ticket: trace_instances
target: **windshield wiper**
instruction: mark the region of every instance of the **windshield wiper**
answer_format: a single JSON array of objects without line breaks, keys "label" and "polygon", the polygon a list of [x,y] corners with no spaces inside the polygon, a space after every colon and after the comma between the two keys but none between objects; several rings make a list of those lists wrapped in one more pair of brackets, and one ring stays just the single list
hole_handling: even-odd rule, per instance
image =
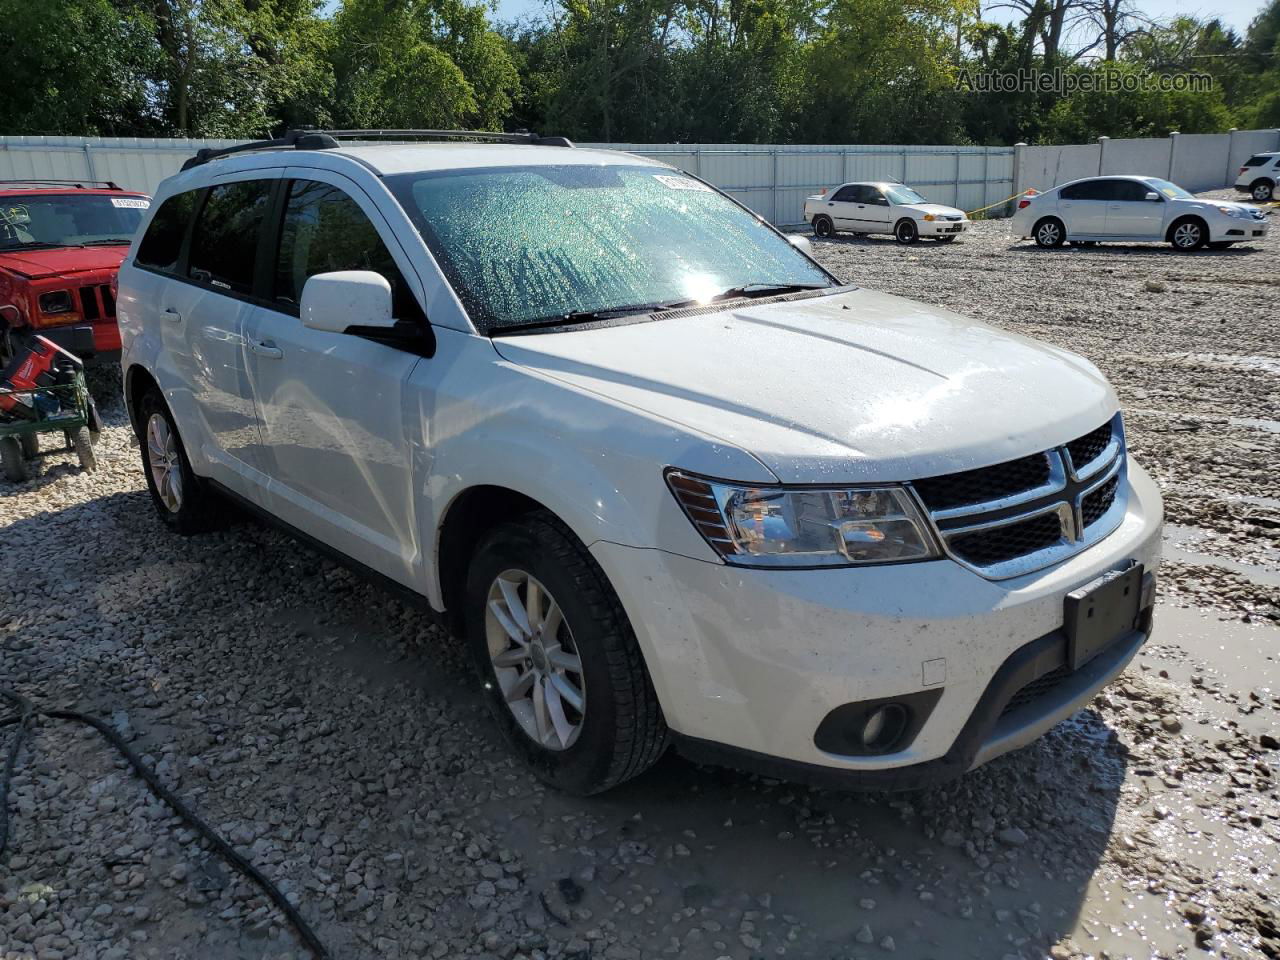
[{"label": "windshield wiper", "polygon": [[84,242],[81,246],[114,245],[127,245],[131,243],[131,238],[109,238],[105,239],[98,239]]},{"label": "windshield wiper", "polygon": [[490,332],[495,336],[503,333],[555,327],[615,319],[626,316],[656,313],[696,304],[696,299],[680,299],[589,310],[571,311],[567,313],[532,321],[496,326]]},{"label": "windshield wiper", "polygon": [[11,252],[24,250],[77,247],[83,246],[83,244],[60,243],[43,241],[33,241],[29,242],[22,242],[9,246],[0,246],[0,250]]},{"label": "windshield wiper", "polygon": [[822,283],[789,283],[753,282],[726,289],[714,297],[712,301],[746,297],[757,297],[770,296],[815,289],[825,289],[833,285]]}]

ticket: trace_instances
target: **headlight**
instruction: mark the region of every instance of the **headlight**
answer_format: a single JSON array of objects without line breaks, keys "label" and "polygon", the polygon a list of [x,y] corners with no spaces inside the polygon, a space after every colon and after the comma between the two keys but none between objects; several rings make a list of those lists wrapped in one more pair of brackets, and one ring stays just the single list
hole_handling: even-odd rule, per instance
[{"label": "headlight", "polygon": [[1218,211],[1232,217],[1243,219],[1252,219],[1252,213],[1244,208],[1237,207],[1217,206]]},{"label": "headlight", "polygon": [[711,546],[729,563],[742,566],[777,567],[834,566],[887,563],[928,559],[939,555],[924,520],[909,493],[903,487],[793,487],[740,485],[705,479],[669,469],[666,479],[682,509]]},{"label": "headlight", "polygon": [[67,313],[73,310],[71,295],[68,290],[60,290],[41,294],[38,299],[39,306],[41,313],[48,315]]}]

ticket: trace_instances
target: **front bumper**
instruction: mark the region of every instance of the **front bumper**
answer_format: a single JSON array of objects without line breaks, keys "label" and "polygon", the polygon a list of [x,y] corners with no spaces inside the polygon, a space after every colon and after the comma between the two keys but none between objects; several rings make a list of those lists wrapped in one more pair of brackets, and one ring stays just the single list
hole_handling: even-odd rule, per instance
[{"label": "front bumper", "polygon": [[925,237],[959,235],[967,231],[971,222],[967,220],[955,221],[930,221],[916,220],[919,234]]},{"label": "front bumper", "polygon": [[1261,239],[1267,236],[1270,225],[1267,219],[1255,220],[1224,216],[1215,220],[1210,226],[1210,240],[1214,242],[1223,241],[1240,242]]},{"label": "front bumper", "polygon": [[[695,757],[772,771],[777,775],[856,787],[903,788],[947,779],[1034,739],[1086,702],[1128,662],[1145,638],[1145,630],[1121,639],[1034,701],[1006,713],[1005,703],[1027,680],[1027,661],[1044,673],[1061,656],[1064,596],[1105,572],[1137,562],[1152,572],[1158,563],[1162,506],[1155,484],[1130,460],[1126,513],[1119,527],[1097,545],[1049,569],[1002,581],[990,581],[950,560],[837,570],[755,570],[598,542],[591,549],[612,581],[635,629],[678,748]],[[941,691],[923,724],[904,748],[890,754],[855,756],[823,750],[814,740],[821,723],[837,707],[876,699],[915,696],[926,690]]]}]

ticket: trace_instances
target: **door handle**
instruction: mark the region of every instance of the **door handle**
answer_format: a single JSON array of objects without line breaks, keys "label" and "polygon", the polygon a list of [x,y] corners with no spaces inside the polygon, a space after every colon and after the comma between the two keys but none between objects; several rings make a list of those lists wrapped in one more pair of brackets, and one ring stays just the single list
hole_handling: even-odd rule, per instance
[{"label": "door handle", "polygon": [[166,308],[163,312],[164,317],[168,322],[178,323],[182,321],[182,315],[177,311],[171,308]]},{"label": "door handle", "polygon": [[251,340],[250,345],[251,351],[256,354],[265,358],[278,359],[283,357],[283,350],[275,345],[273,341],[261,341]]},{"label": "door handle", "polygon": [[865,205],[861,204],[859,204],[857,208],[861,210],[861,209],[865,209]]},{"label": "door handle", "polygon": [[828,206],[834,206],[834,202],[832,201],[828,201]]}]

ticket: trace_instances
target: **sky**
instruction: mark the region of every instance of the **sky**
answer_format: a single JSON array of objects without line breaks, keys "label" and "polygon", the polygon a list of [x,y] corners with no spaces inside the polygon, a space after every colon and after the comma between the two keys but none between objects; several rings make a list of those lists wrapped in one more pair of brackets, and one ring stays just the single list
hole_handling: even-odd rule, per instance
[{"label": "sky", "polygon": [[[1159,19],[1188,15],[1204,17],[1216,16],[1243,36],[1250,22],[1263,6],[1262,0],[1213,0],[1212,4],[1200,0],[1138,0],[1137,5],[1146,15]],[[516,19],[529,14],[536,14],[544,10],[546,0],[496,0],[496,18],[502,20]],[[988,19],[997,21],[1011,19],[1010,12],[993,10],[984,14]],[[983,0],[984,9],[990,5],[991,0]]]}]

